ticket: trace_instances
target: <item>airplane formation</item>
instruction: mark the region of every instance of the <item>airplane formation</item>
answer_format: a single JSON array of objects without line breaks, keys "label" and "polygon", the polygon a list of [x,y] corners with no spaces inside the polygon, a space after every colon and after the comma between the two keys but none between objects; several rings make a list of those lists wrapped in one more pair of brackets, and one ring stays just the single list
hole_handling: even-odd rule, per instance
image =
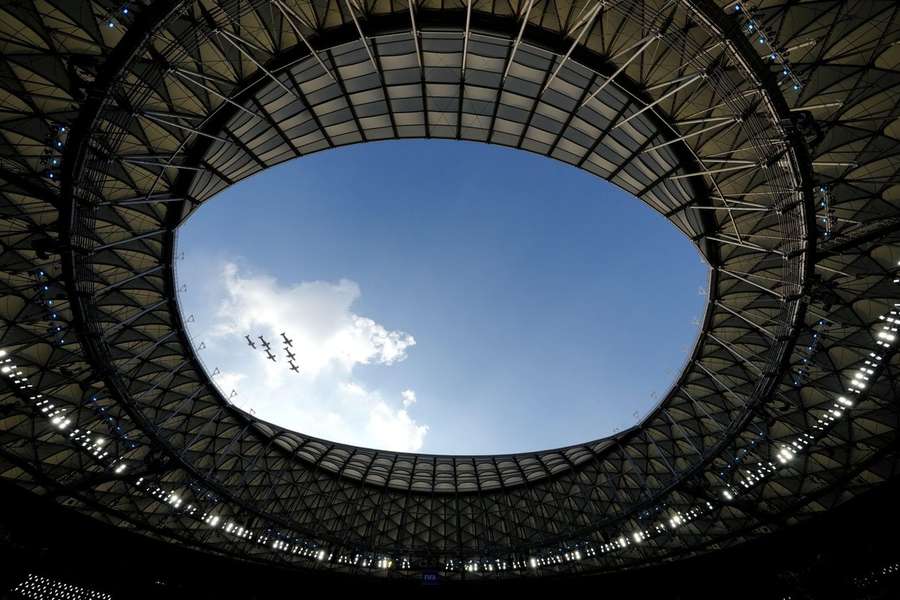
[{"label": "airplane formation", "polygon": [[[283,344],[283,349],[288,359],[289,369],[296,373],[299,373],[299,367],[296,363],[296,355],[291,351],[293,347],[292,344],[293,340],[287,337],[285,332],[281,332]],[[258,343],[266,354],[267,359],[277,363],[276,357],[271,348],[271,343],[266,340],[262,335],[257,335]],[[257,348],[257,342],[253,342],[249,334],[244,336],[249,347],[255,351]]]}]

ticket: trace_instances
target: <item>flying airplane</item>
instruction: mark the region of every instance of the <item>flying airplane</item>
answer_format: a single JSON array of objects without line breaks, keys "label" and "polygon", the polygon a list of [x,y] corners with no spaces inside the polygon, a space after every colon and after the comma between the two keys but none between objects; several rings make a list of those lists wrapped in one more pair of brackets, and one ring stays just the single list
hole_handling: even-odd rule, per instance
[{"label": "flying airplane", "polygon": [[264,347],[268,350],[270,347],[270,343],[266,341],[262,335],[259,335],[258,338],[261,342]]},{"label": "flying airplane", "polygon": [[286,349],[286,355],[289,357],[290,361],[294,361],[295,359],[295,354],[293,354],[290,350]]},{"label": "flying airplane", "polygon": [[245,338],[248,344],[252,349],[256,349],[256,346],[254,342],[250,339],[249,335],[245,335]]},{"label": "flying airplane", "polygon": [[274,355],[267,349],[266,351],[267,357],[270,360],[274,362],[276,362],[276,359]]},{"label": "flying airplane", "polygon": [[293,362],[289,362],[290,366],[290,369],[295,372],[299,373],[299,369],[297,365],[296,366]]},{"label": "flying airplane", "polygon": [[285,332],[281,332],[280,336],[281,335],[286,346],[291,347],[292,347],[292,342],[293,340],[288,338],[285,334]]}]

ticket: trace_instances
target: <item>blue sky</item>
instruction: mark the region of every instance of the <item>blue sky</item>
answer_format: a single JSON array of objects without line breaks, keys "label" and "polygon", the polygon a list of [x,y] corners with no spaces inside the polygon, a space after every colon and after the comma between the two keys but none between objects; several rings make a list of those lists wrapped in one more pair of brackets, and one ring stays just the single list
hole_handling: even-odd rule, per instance
[{"label": "blue sky", "polygon": [[[194,214],[180,230],[182,301],[196,343],[206,342],[201,355],[226,395],[236,390],[235,403],[267,420],[336,441],[400,450],[442,453],[499,453],[550,448],[599,437],[635,423],[667,391],[694,342],[704,303],[698,290],[707,284],[707,268],[692,245],[664,218],[613,185],[564,164],[524,152],[469,142],[422,140],[372,143],[334,150],[288,162],[229,188]],[[276,335],[283,329],[295,340],[301,373],[289,372]],[[277,350],[274,365],[243,342],[244,333],[266,336]]]}]

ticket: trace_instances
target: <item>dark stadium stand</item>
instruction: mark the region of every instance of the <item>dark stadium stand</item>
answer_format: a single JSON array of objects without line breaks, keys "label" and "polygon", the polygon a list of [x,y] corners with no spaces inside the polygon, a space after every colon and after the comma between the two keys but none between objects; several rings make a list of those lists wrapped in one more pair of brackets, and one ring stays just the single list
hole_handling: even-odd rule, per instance
[{"label": "dark stadium stand", "polygon": [[0,586],[7,593],[0,598],[57,598],[15,593],[26,582],[43,578],[47,587],[69,585],[101,595],[68,596],[72,599],[102,598],[155,599],[223,598],[266,599],[306,589],[340,589],[417,596],[472,594],[495,596],[510,593],[545,592],[580,594],[586,592],[603,597],[653,598],[677,600],[732,599],[781,600],[890,600],[900,595],[900,519],[895,514],[900,502],[900,484],[895,482],[852,501],[825,516],[738,547],[687,560],[616,573],[573,578],[560,577],[499,581],[477,580],[462,582],[422,576],[419,580],[350,579],[324,571],[298,571],[218,557],[156,541],[87,519],[46,500],[39,500],[5,483],[1,489],[5,508],[0,529],[0,558],[4,567]]}]

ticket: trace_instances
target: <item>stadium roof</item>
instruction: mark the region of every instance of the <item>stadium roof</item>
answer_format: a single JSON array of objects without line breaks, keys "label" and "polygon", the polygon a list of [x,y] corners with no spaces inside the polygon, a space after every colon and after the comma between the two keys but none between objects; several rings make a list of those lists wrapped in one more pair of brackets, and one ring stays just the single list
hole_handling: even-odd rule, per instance
[{"label": "stadium roof", "polygon": [[[401,577],[436,569],[452,577],[513,577],[626,568],[726,547],[821,513],[896,474],[896,353],[900,219],[897,156],[900,19],[896,2],[723,3],[679,1],[382,2],[273,0],[173,1],[117,3],[13,0],[0,6],[0,198],[4,219],[2,245],[0,476],[106,522],[213,552],[274,564]],[[438,456],[396,453],[337,444],[264,422],[230,404],[204,371],[178,309],[174,250],[177,225],[219,190],[277,163],[329,148],[374,140],[422,137],[465,139],[520,148],[572,164],[614,182],[660,212],[694,242],[712,266],[708,306],[697,344],[681,375],[656,409],[628,431],[565,448],[502,456]]]}]

